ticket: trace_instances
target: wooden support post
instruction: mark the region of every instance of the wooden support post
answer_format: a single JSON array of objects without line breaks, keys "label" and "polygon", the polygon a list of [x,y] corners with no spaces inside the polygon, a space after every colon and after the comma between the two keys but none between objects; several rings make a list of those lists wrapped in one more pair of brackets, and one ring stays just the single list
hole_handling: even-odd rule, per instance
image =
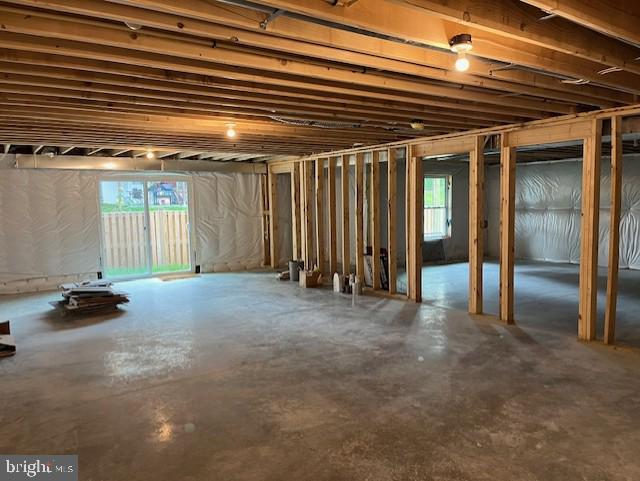
[{"label": "wooden support post", "polygon": [[414,156],[413,147],[409,145],[407,163],[407,210],[408,214],[407,231],[407,266],[408,298],[416,302],[422,302],[422,251],[423,229],[423,186],[424,182],[422,174],[422,158]]},{"label": "wooden support post", "polygon": [[263,266],[271,266],[271,254],[270,231],[270,217],[269,194],[269,174],[265,174],[261,176],[261,192],[263,213],[262,218],[263,244]]},{"label": "wooden support post", "polygon": [[303,187],[303,211],[302,215],[304,236],[303,244],[304,248],[304,259],[305,269],[313,269],[313,261],[314,257],[313,248],[313,237],[312,206],[313,198],[312,194],[313,174],[313,165],[311,161],[305,161],[301,163],[303,167],[303,177],[302,181]]},{"label": "wooden support post", "polygon": [[615,331],[618,285],[620,226],[623,156],[622,133],[622,117],[614,116],[611,120],[611,194],[608,270],[606,300],[604,334],[604,344],[611,344],[615,343]]},{"label": "wooden support post", "polygon": [[338,271],[337,262],[337,247],[336,202],[336,157],[331,157],[328,161],[328,188],[329,232],[329,273],[331,276]]},{"label": "wooden support post", "polygon": [[484,149],[485,136],[476,136],[473,149],[470,153],[469,198],[469,314],[481,314],[483,310],[483,268],[484,246]]},{"label": "wooden support post", "polygon": [[596,333],[597,311],[597,270],[599,215],[600,174],[602,120],[592,120],[592,134],[584,140],[584,148],[582,190],[581,241],[579,295],[578,334],[579,340],[590,341],[595,339]]},{"label": "wooden support post", "polygon": [[320,158],[315,161],[315,194],[316,214],[315,231],[316,253],[316,263],[320,271],[324,273],[324,189],[324,159]]},{"label": "wooden support post", "polygon": [[342,213],[342,270],[344,276],[350,274],[350,220],[349,211],[350,189],[349,156],[344,154],[341,158],[341,191]]},{"label": "wooden support post", "polygon": [[381,273],[380,250],[381,243],[380,240],[380,166],[379,162],[380,152],[375,150],[372,154],[371,175],[371,183],[370,187],[371,197],[370,205],[371,215],[371,234],[372,256],[372,280],[374,289],[380,289],[381,285]]},{"label": "wooden support post", "polygon": [[364,178],[364,153],[356,153],[356,160],[355,170],[356,182],[356,207],[355,211],[356,221],[356,231],[355,235],[356,247],[356,274],[362,283],[364,283],[364,197],[365,193]]},{"label": "wooden support post", "polygon": [[300,174],[299,163],[294,163],[291,172],[291,191],[292,225],[292,248],[294,260],[300,260],[302,257],[301,247],[302,241],[301,237],[300,198]]},{"label": "wooden support post", "polygon": [[397,174],[396,170],[397,166],[395,149],[387,149],[387,164],[388,174],[387,178],[388,186],[388,207],[387,211],[388,233],[388,271],[389,293],[394,295],[397,290],[396,284],[397,282],[397,254],[396,223],[397,205],[396,201],[397,181]]},{"label": "wooden support post", "polygon": [[278,231],[276,207],[277,206],[276,179],[276,175],[270,167],[268,173],[268,183],[269,205],[270,218],[269,223],[270,253],[271,267],[274,269],[278,267],[278,253],[277,236]]},{"label": "wooden support post", "polygon": [[514,273],[515,251],[515,187],[516,149],[509,146],[508,134],[504,133],[501,135],[500,200],[500,277],[499,300],[499,314],[500,320],[508,324],[514,324]]}]

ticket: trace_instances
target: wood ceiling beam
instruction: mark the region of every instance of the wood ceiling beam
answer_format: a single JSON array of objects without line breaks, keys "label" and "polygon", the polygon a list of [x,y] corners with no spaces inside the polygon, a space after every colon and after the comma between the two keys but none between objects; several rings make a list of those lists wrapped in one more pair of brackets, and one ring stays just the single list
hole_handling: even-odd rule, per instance
[{"label": "wood ceiling beam", "polygon": [[[553,78],[531,72],[498,69],[503,65],[483,61],[473,62],[467,74],[462,74],[452,71],[453,57],[452,52],[420,47],[398,42],[385,40],[284,16],[280,16],[278,20],[269,26],[268,32],[272,35],[339,49],[335,56],[340,57],[351,52],[358,52],[413,64],[425,65],[443,70],[454,81],[470,77],[470,74],[486,78],[499,78],[510,83],[520,83],[528,86],[560,91],[571,94],[579,94],[626,104],[632,103],[634,100],[622,100],[629,95],[593,86],[567,86]],[[143,7],[153,11],[159,11],[243,29],[256,30],[266,15],[250,9],[225,5],[216,5],[203,0],[183,0],[177,3],[170,0],[109,0],[114,3]],[[185,30],[189,31],[192,22],[183,22]],[[245,41],[244,35],[240,35],[239,41]],[[558,98],[548,94],[549,98]]]},{"label": "wood ceiling beam", "polygon": [[[561,83],[556,79],[530,72],[509,70],[495,70],[502,65],[483,61],[473,62],[467,74],[460,74],[452,70],[454,58],[452,52],[420,47],[363,35],[281,15],[278,20],[269,26],[268,32],[273,36],[301,41],[308,44],[325,46],[340,50],[333,55],[338,58],[345,58],[352,52],[358,52],[385,59],[392,59],[411,64],[429,66],[442,70],[452,81],[461,82],[472,75],[487,78],[499,78],[509,83],[560,91],[569,94],[579,94],[626,104],[632,103],[627,94],[617,92],[593,86],[568,86]],[[170,0],[109,0],[114,3],[143,7],[156,12],[163,12],[247,30],[257,30],[264,17],[263,13],[244,8],[227,5],[222,6],[210,3],[205,0],[184,0],[177,2]],[[191,22],[181,20],[185,31],[190,32],[192,27]],[[240,42],[246,42],[244,31],[241,35],[233,34]],[[384,70],[394,70],[386,66]],[[551,95],[546,95],[550,98],[558,98]]]},{"label": "wood ceiling beam", "polygon": [[[0,44],[13,50],[4,51],[3,59],[9,61],[15,58],[14,50],[22,50],[32,54],[35,52],[41,55],[55,57],[63,56],[76,58],[77,63],[64,63],[64,67],[82,68],[83,62],[92,62],[96,64],[108,62],[123,69],[134,70],[141,67],[146,69],[171,70],[164,74],[169,81],[187,80],[193,75],[202,76],[210,83],[228,87],[239,81],[251,85],[266,85],[274,89],[286,89],[295,92],[302,91],[306,93],[313,92],[329,97],[354,96],[377,101],[419,105],[430,108],[458,109],[466,112],[504,115],[505,109],[501,106],[464,101],[460,99],[443,99],[425,94],[431,92],[425,88],[419,93],[399,92],[391,89],[364,87],[343,82],[302,80],[288,76],[270,77],[266,72],[258,73],[250,69],[231,68],[206,62],[163,55],[61,40],[51,42],[27,35],[13,34],[0,30]],[[550,115],[538,108],[532,109],[519,108],[511,105],[508,110],[511,115],[532,119],[539,119]]]},{"label": "wood ceiling beam", "polygon": [[[53,119],[45,121],[33,118],[33,112],[39,110],[41,106],[26,106],[2,105],[5,111],[0,113],[0,118],[4,119],[17,129],[20,128],[27,132],[32,132],[40,126],[45,130],[50,129],[58,131],[64,129],[68,132],[78,131],[85,132],[93,132],[99,135],[108,132],[115,132],[119,135],[125,135],[136,136],[140,138],[156,138],[164,135],[173,139],[184,139],[185,142],[204,137],[218,141],[223,141],[227,144],[232,143],[225,137],[221,131],[197,132],[184,132],[177,133],[175,129],[171,134],[159,128],[160,124],[156,125],[151,130],[148,126],[135,122],[123,121],[116,125],[109,123],[91,121],[97,116],[92,112],[84,112],[58,109],[57,113],[53,114]],[[243,133],[243,140],[250,138],[264,142],[272,139],[289,144],[338,143],[346,143],[351,144],[355,142],[373,143],[377,137],[366,137],[358,130],[354,130],[348,133],[340,134],[328,132],[324,135],[315,129],[311,129],[307,135],[302,135],[282,133],[278,135],[252,132],[240,129]],[[430,132],[427,128],[423,133]],[[393,138],[397,139],[402,137],[394,136]]]},{"label": "wood ceiling beam", "polygon": [[[369,47],[366,52],[348,50],[355,44],[370,42],[369,37],[348,32],[350,42],[339,42],[340,51],[336,53],[336,42],[333,36],[328,36],[333,40],[332,45],[323,45],[271,35],[260,29],[258,23],[239,15],[234,15],[227,10],[211,5],[205,10],[194,10],[181,2],[153,1],[145,2],[142,6],[159,8],[162,12],[123,5],[118,5],[100,0],[9,0],[19,5],[47,7],[59,11],[130,22],[150,27],[228,41],[232,39],[236,44],[269,49],[290,54],[303,55],[327,61],[336,61],[359,66],[483,88],[488,88],[516,93],[597,106],[603,108],[613,106],[610,102],[577,93],[556,80],[537,76],[536,83],[532,85],[508,81],[509,73],[499,80],[492,76],[492,66],[482,62],[474,62],[474,69],[467,74],[461,74],[452,69],[454,58],[451,53],[432,50],[425,56],[425,49],[409,46],[414,52],[413,58],[409,57],[410,61],[379,57],[377,51]],[[627,96],[612,92],[607,96],[620,98],[613,102],[629,103],[633,101]],[[417,51],[427,62],[417,63],[415,59]],[[197,17],[206,17],[209,21],[202,21]],[[255,32],[243,29],[252,26]],[[308,26],[308,22],[293,21]],[[210,21],[224,22],[223,26]],[[166,10],[179,15],[167,14]],[[189,15],[188,20],[180,15]],[[327,26],[321,28],[331,31]]]},{"label": "wood ceiling beam", "polygon": [[637,2],[630,1],[624,2],[609,2],[602,0],[523,0],[524,2],[549,12],[560,16],[571,21],[602,33],[625,41],[640,47],[640,31],[638,27],[640,23],[640,9]]},{"label": "wood ceiling beam", "polygon": [[[63,16],[52,18],[27,10],[5,7],[0,7],[4,31],[8,32],[47,37],[39,42],[46,45],[52,39],[50,53],[61,50],[56,40],[63,40],[92,43],[103,48],[107,46],[158,54],[177,56],[182,58],[223,64],[232,67],[246,67],[289,77],[294,76],[321,81],[338,81],[361,86],[394,90],[411,94],[421,87],[431,95],[444,97],[449,99],[473,101],[483,103],[532,109],[540,109],[555,113],[572,113],[572,106],[555,102],[543,101],[519,97],[506,99],[496,93],[488,93],[445,85],[425,84],[421,86],[421,82],[346,70],[274,57],[256,53],[231,49],[220,45],[214,48],[196,43],[191,43],[167,37],[137,32],[133,34],[124,30],[110,25],[90,25],[72,20]],[[640,87],[636,86],[640,93]]]},{"label": "wood ceiling beam", "polygon": [[[10,119],[17,118],[19,114],[10,109],[7,114],[1,117],[6,124],[0,130],[6,134],[3,142],[19,143],[8,134],[24,137],[22,136],[31,134],[73,136],[74,139],[81,138],[103,138],[107,136],[112,136],[120,138],[134,139],[147,146],[152,145],[159,147],[175,148],[177,143],[187,147],[196,142],[200,143],[205,142],[209,145],[219,145],[232,146],[237,145],[239,141],[232,142],[219,137],[213,138],[204,135],[178,136],[163,135],[159,133],[154,133],[122,131],[107,127],[101,130],[93,130],[81,127],[66,128],[53,125],[32,125],[26,127],[18,122],[14,122]],[[352,146],[359,138],[356,134],[351,138],[297,139],[296,138],[255,136],[250,134],[242,135],[241,142],[263,145],[279,145],[294,149],[300,146],[323,146],[328,144],[335,145]],[[57,142],[49,142],[58,146]]]},{"label": "wood ceiling beam", "polygon": [[[106,112],[98,117],[72,105],[67,108],[59,107],[52,107],[47,111],[48,117],[44,119],[41,109],[31,106],[21,106],[20,112],[35,122],[55,118],[56,120],[77,121],[94,125],[116,125],[139,126],[145,128],[155,129],[159,132],[190,133],[201,133],[207,135],[215,134],[223,135],[227,123],[233,119],[223,118],[217,121],[212,118],[205,120],[186,117],[174,117],[162,115],[148,115],[129,112],[124,113],[116,112]],[[301,127],[261,121],[247,120],[237,120],[236,125],[238,131],[251,132],[256,134],[307,138],[308,136],[330,138],[358,135],[366,139],[379,137],[398,138],[397,134],[372,132],[362,129],[324,129],[313,127]],[[5,112],[0,111],[0,116]]]},{"label": "wood ceiling beam", "polygon": [[[302,146],[288,147],[266,145],[243,142],[233,146],[218,144],[204,144],[193,143],[189,145],[169,144],[160,146],[163,148],[196,149],[203,152],[211,150],[226,151],[236,153],[251,153],[254,155],[267,155],[277,154],[298,156],[300,152],[309,155],[319,151],[317,147]],[[122,139],[118,138],[114,139],[108,137],[92,139],[70,139],[66,136],[57,137],[49,136],[43,136],[17,137],[13,135],[11,136],[17,140],[17,145],[30,145],[31,139],[41,139],[42,144],[71,142],[76,143],[78,147],[91,148],[96,145],[102,145],[106,148],[110,147],[115,149],[130,145],[134,142],[128,139]],[[139,150],[144,148],[144,144],[139,143],[135,143],[135,148],[126,150]],[[326,144],[335,149],[346,148],[344,145],[336,144]]]},{"label": "wood ceiling beam", "polygon": [[[384,113],[367,113],[345,108],[337,112],[333,109],[307,105],[299,106],[278,106],[278,111],[274,112],[276,105],[246,100],[228,100],[220,98],[216,101],[209,97],[197,98],[190,96],[181,98],[175,95],[167,95],[160,92],[136,88],[111,87],[95,83],[54,80],[44,77],[9,74],[0,74],[0,92],[81,99],[98,100],[110,102],[120,102],[159,107],[166,107],[168,112],[179,109],[201,115],[206,118],[211,113],[237,115],[246,114],[270,118],[274,115],[304,120],[339,121],[381,127],[391,127],[401,122],[406,129],[410,121],[416,118],[416,114],[397,115]],[[496,122],[442,116],[428,117],[422,122],[426,125],[456,129],[495,125]]]},{"label": "wood ceiling beam", "polygon": [[[559,18],[540,21],[541,13],[539,8],[511,0],[494,0],[488,4],[470,0],[449,0],[445,2],[437,0],[391,0],[391,1],[461,25],[469,25],[490,33],[507,37],[609,66],[615,66],[636,74],[640,74],[640,64],[634,60],[640,53],[637,49],[583,27]],[[610,7],[602,11],[602,16],[609,16]],[[636,30],[640,19],[637,17]],[[545,2],[549,4],[558,2]]]},{"label": "wood ceiling beam", "polygon": [[402,97],[374,92],[375,96],[364,97],[367,93],[332,87],[331,91],[313,90],[317,86],[311,85],[306,88],[298,88],[288,85],[278,86],[240,80],[232,80],[190,73],[171,71],[160,69],[41,53],[0,49],[1,71],[25,73],[25,65],[29,65],[29,72],[53,78],[73,79],[88,82],[100,82],[115,85],[132,85],[150,88],[157,86],[162,91],[189,93],[196,92],[203,95],[243,96],[250,94],[280,102],[301,104],[318,102],[339,109],[349,106],[366,110],[409,112],[417,118],[430,114],[436,114],[440,117],[456,116],[511,123],[518,122],[533,117],[540,118],[539,113],[517,109],[508,109],[514,115],[507,115],[498,107],[456,102],[446,102],[433,98]]},{"label": "wood ceiling beam", "polygon": [[[261,4],[346,26],[358,28],[377,33],[442,49],[448,49],[448,40],[456,34],[461,33],[461,28],[458,24],[418,11],[414,8],[385,0],[372,0],[356,4],[348,9],[332,7],[329,3],[315,0],[260,0]],[[627,72],[619,72],[603,76],[597,75],[606,65],[602,63],[592,62],[507,37],[488,33],[470,26],[465,26],[464,31],[474,36],[474,55],[516,65],[524,66],[571,77],[588,79],[602,85],[639,94],[640,85],[638,76]]]}]

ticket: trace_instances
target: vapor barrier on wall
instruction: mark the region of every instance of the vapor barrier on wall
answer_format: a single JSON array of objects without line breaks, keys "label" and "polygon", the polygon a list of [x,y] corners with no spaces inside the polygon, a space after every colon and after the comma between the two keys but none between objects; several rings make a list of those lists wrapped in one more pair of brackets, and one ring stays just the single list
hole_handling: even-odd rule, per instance
[{"label": "vapor barrier on wall", "polygon": [[[578,160],[567,161],[526,164],[518,164],[516,170],[516,258],[555,262],[580,263],[580,229],[582,162]],[[640,269],[640,155],[624,156],[620,241],[620,268]],[[496,258],[499,254],[499,167],[490,167],[487,172],[488,238],[488,253]],[[610,205],[610,162],[608,158],[602,158],[598,264],[606,267],[608,260],[609,219]]]},{"label": "vapor barrier on wall", "polygon": [[[19,170],[9,168],[1,170],[0,181],[0,293],[23,292],[51,288],[61,283],[93,277],[101,270],[100,221],[98,202],[99,180],[109,178],[109,173],[92,171],[52,170]],[[259,267],[263,261],[260,192],[260,178],[258,174],[214,173],[188,173],[182,177],[192,181],[194,238],[191,243],[196,265],[201,265],[202,272],[241,270]],[[131,178],[145,177],[135,173]]]}]

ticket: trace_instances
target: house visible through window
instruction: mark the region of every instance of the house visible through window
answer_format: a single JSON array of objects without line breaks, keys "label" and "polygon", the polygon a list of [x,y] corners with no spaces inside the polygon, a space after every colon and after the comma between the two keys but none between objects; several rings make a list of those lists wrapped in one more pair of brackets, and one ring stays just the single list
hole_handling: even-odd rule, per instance
[{"label": "house visible through window", "polygon": [[451,216],[451,203],[450,198],[451,176],[443,175],[426,175],[424,179],[424,240],[433,240],[445,238],[450,236]]}]

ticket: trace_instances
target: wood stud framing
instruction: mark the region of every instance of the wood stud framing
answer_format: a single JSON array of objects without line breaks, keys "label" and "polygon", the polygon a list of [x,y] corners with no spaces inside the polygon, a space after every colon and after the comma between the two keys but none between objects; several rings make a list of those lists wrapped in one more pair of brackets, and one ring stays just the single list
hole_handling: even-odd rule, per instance
[{"label": "wood stud framing", "polygon": [[342,214],[341,218],[342,224],[342,271],[343,275],[347,275],[351,273],[350,254],[350,214],[349,210],[350,198],[350,164],[349,160],[350,156],[346,155],[341,155],[341,196]]},{"label": "wood stud framing", "polygon": [[514,314],[514,273],[515,251],[515,194],[516,148],[509,146],[508,134],[501,134],[500,180],[500,241],[499,316],[500,320],[507,324],[515,323]]},{"label": "wood stud framing", "polygon": [[337,161],[336,157],[329,157],[328,162],[328,180],[327,184],[328,198],[328,218],[329,240],[329,274],[332,275],[338,271],[337,260],[337,229],[336,206],[336,165]]},{"label": "wood stud framing", "polygon": [[[356,273],[363,273],[364,231],[363,215],[365,154],[372,157],[371,191],[378,188],[380,152],[384,146],[387,150],[388,194],[388,231],[390,293],[395,294],[396,265],[394,261],[397,254],[395,244],[397,195],[396,191],[397,173],[396,150],[407,149],[406,183],[407,267],[408,299],[418,302],[422,299],[421,285],[422,255],[422,156],[442,155],[466,152],[470,154],[470,234],[469,241],[470,253],[469,313],[482,314],[482,275],[484,232],[484,152],[485,140],[488,135],[499,135],[501,156],[500,183],[500,280],[499,319],[506,324],[514,323],[515,199],[517,147],[531,145],[580,140],[584,141],[583,178],[583,203],[582,207],[578,337],[586,341],[594,340],[597,316],[597,267],[602,123],[604,119],[612,119],[612,207],[610,251],[604,343],[613,343],[615,330],[615,301],[618,264],[622,153],[622,118],[640,114],[640,105],[512,126],[501,129],[488,129],[419,140],[408,145],[390,144],[372,149],[350,149],[324,154],[323,157],[341,158],[342,240],[343,272],[348,273],[349,245],[349,159],[355,157],[356,194],[355,217]],[[380,224],[378,206],[374,195],[371,200],[372,243],[377,244],[376,237]],[[301,164],[311,164],[303,158]]]},{"label": "wood stud framing", "polygon": [[364,282],[364,198],[365,194],[364,181],[364,170],[365,166],[364,159],[364,153],[358,153],[356,156],[355,173],[356,183],[356,198],[355,215],[356,219],[355,244],[355,255],[356,275],[360,280],[360,282]]},{"label": "wood stud framing", "polygon": [[301,162],[302,174],[302,187],[301,191],[303,197],[302,214],[304,259],[305,269],[312,269],[314,260],[313,243],[313,210],[312,206],[313,198],[313,163],[309,162]]},{"label": "wood stud framing", "polygon": [[297,163],[293,163],[291,171],[292,220],[292,252],[295,260],[300,260],[302,257],[302,251],[301,246],[302,242],[301,235],[300,198],[300,170]]},{"label": "wood stud framing", "polygon": [[618,284],[620,229],[622,182],[623,156],[622,135],[622,117],[614,116],[611,120],[611,198],[608,267],[606,298],[604,333],[603,339],[605,344],[613,344],[615,340],[615,331]]},{"label": "wood stud framing", "polygon": [[270,176],[267,174],[260,175],[261,183],[262,216],[263,247],[263,266],[271,266],[271,254],[272,250],[270,238],[270,209],[269,200],[270,196],[269,191],[269,180]]},{"label": "wood stud framing", "polygon": [[484,149],[485,136],[476,136],[474,140],[474,147],[470,154],[469,181],[469,312],[473,314],[483,314],[483,268],[484,246]]},{"label": "wood stud framing", "polygon": [[423,227],[423,195],[422,158],[416,156],[413,147],[409,147],[406,165],[407,175],[407,269],[408,298],[415,302],[422,302],[422,253]]},{"label": "wood stud framing", "polygon": [[584,146],[582,191],[581,235],[579,289],[578,336],[580,340],[589,341],[594,340],[596,336],[597,310],[597,271],[598,249],[599,211],[600,186],[602,121],[596,118],[592,123],[592,131],[590,136],[585,139]]},{"label": "wood stud framing", "polygon": [[271,267],[275,269],[275,268],[279,267],[278,262],[278,249],[277,242],[278,236],[277,215],[276,211],[277,207],[277,196],[276,175],[272,169],[269,169],[268,178],[269,213],[269,229],[270,255]]},{"label": "wood stud framing", "polygon": [[375,290],[380,289],[381,280],[380,276],[381,272],[380,251],[381,242],[380,241],[380,164],[379,159],[380,155],[380,151],[373,151],[371,155],[371,181],[370,192],[371,196],[370,205],[371,216],[370,214],[371,224],[370,229],[371,235],[372,257],[372,277],[373,287]]},{"label": "wood stud framing", "polygon": [[388,248],[388,270],[389,294],[395,294],[397,290],[396,284],[397,282],[397,241],[396,237],[397,233],[396,228],[397,204],[397,172],[396,149],[387,149],[387,179],[388,185],[387,189],[388,195],[387,218],[388,231],[387,234],[388,238],[387,242]]},{"label": "wood stud framing", "polygon": [[325,272],[324,257],[324,171],[324,167],[325,159],[321,158],[315,161],[315,235],[316,257],[316,264],[321,272]]}]

